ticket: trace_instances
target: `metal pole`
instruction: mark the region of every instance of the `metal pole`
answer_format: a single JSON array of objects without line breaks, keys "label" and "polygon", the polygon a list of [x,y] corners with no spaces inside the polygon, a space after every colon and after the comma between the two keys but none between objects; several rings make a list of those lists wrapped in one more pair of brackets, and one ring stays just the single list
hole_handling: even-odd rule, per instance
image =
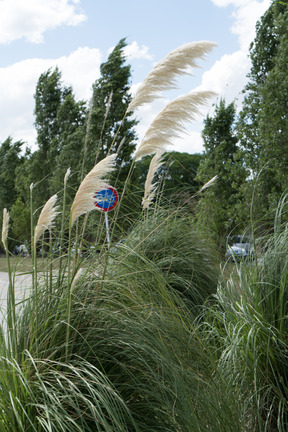
[{"label": "metal pole", "polygon": [[110,247],[110,235],[109,230],[108,215],[106,211],[105,213],[105,218],[106,228],[107,242]]}]

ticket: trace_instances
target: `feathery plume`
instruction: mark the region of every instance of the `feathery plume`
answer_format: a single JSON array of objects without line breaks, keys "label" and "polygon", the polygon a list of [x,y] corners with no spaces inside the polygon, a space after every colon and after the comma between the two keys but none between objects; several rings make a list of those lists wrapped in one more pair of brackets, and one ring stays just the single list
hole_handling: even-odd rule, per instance
[{"label": "feathery plume", "polygon": [[136,161],[146,155],[160,151],[164,151],[167,146],[172,144],[174,138],[176,138],[186,131],[185,122],[193,121],[198,114],[200,114],[199,106],[207,103],[208,99],[215,95],[215,92],[204,91],[199,92],[192,92],[184,96],[182,96],[169,103],[156,117],[145,134],[135,155],[135,159]]},{"label": "feathery plume", "polygon": [[68,179],[71,173],[71,168],[69,167],[66,172],[64,178],[64,186],[66,186],[67,182]]},{"label": "feathery plume", "polygon": [[153,184],[152,182],[155,174],[163,163],[162,157],[164,152],[160,151],[155,154],[150,163],[149,169],[147,175],[145,183],[145,187],[144,196],[142,200],[142,205],[144,209],[148,209],[155,195],[156,191],[156,183]]},{"label": "feathery plume", "polygon": [[135,96],[130,103],[127,110],[128,112],[134,110],[144,104],[152,102],[155,99],[161,97],[161,92],[168,90],[177,88],[176,83],[176,77],[178,76],[190,74],[188,67],[199,67],[195,59],[204,59],[207,53],[211,51],[217,44],[213,42],[205,41],[198,41],[200,42],[189,43],[179,47],[168,54],[165,58],[161,60],[147,76],[136,92]]},{"label": "feathery plume", "polygon": [[55,194],[47,201],[42,210],[39,216],[34,235],[34,244],[35,246],[37,242],[46,229],[50,229],[53,225],[54,220],[58,213],[57,210],[58,207],[54,207],[57,199],[57,194]]},{"label": "feathery plume", "polygon": [[77,284],[79,280],[83,275],[85,270],[83,269],[85,268],[79,268],[76,274],[73,279],[73,280],[71,284],[71,292],[73,291]]},{"label": "feathery plume", "polygon": [[5,207],[3,210],[3,215],[2,232],[2,241],[5,251],[9,250],[8,249],[7,244],[8,231],[9,225],[9,213]]},{"label": "feathery plume", "polygon": [[94,204],[94,198],[95,192],[108,187],[107,182],[108,181],[103,178],[116,168],[114,167],[117,155],[117,154],[113,154],[108,156],[95,165],[93,169],[89,172],[83,180],[79,187],[74,199],[71,209],[71,227],[79,217],[83,214],[96,208]]},{"label": "feathery plume", "polygon": [[109,112],[112,100],[113,94],[113,89],[112,89],[109,96],[107,103],[106,109],[104,117],[104,122],[103,122],[104,124],[106,120]]},{"label": "feathery plume", "polygon": [[119,152],[123,145],[125,141],[126,137],[125,135],[121,140],[119,145],[116,151],[117,154],[119,154]]},{"label": "feathery plume", "polygon": [[206,183],[202,186],[198,192],[198,194],[204,190],[212,185],[217,180],[218,176],[219,175],[216,175],[212,178]]}]

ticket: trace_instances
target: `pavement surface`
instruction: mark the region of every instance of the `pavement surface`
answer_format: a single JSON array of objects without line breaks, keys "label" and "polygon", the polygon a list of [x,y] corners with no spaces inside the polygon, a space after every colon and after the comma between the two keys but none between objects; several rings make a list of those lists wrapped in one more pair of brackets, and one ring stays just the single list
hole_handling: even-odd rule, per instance
[{"label": "pavement surface", "polygon": [[[32,283],[32,279],[31,275],[23,275],[21,274],[17,275],[16,273],[15,280],[15,294],[16,302],[22,300],[26,297],[28,293]],[[8,273],[4,272],[0,272],[0,309],[5,312],[6,306],[7,296],[9,284],[9,278]]]}]

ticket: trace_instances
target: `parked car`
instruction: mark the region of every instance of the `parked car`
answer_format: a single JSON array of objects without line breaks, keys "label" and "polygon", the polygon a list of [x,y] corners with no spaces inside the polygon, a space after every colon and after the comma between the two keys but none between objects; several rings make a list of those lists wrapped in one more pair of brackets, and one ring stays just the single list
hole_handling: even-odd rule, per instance
[{"label": "parked car", "polygon": [[251,238],[247,236],[237,235],[230,239],[228,239],[228,246],[226,251],[225,258],[227,261],[231,260],[238,261],[242,260],[253,259],[254,253],[254,247],[253,242]]},{"label": "parked car", "polygon": [[24,257],[29,256],[29,253],[27,248],[25,244],[22,244],[19,246],[16,245],[13,251],[13,254],[16,255],[20,255]]}]

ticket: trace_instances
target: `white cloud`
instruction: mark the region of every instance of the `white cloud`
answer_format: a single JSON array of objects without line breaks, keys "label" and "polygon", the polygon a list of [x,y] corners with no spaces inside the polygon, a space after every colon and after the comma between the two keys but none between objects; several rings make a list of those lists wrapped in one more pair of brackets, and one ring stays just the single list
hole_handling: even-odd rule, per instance
[{"label": "white cloud", "polygon": [[152,61],[153,60],[153,56],[152,55],[148,53],[149,49],[150,48],[142,44],[141,48],[135,40],[131,44],[127,45],[124,52],[128,59],[128,61],[136,59],[144,59]]},{"label": "white cloud", "polygon": [[170,150],[175,151],[190,153],[190,154],[199,153],[203,152],[203,140],[201,135],[201,131],[197,131],[196,130],[192,131],[185,137],[176,141],[173,147],[170,148]]},{"label": "white cloud", "polygon": [[260,18],[270,5],[270,0],[261,0],[263,1],[255,0],[211,0],[216,6],[221,7],[234,6],[235,9],[232,15],[234,22],[231,28],[232,33],[237,35],[240,45],[240,49],[244,50],[248,50],[250,44],[255,36],[255,26],[258,19]]},{"label": "white cloud", "polygon": [[43,34],[48,30],[64,25],[74,26],[84,21],[87,17],[76,10],[77,0],[0,0],[0,43],[5,44],[20,39],[24,38],[30,42],[37,43],[43,42]]},{"label": "white cloud", "polygon": [[68,56],[64,56],[57,59],[31,59],[22,61],[14,64],[6,68],[0,68],[0,91],[2,103],[0,105],[0,116],[1,120],[0,139],[1,142],[10,135],[15,139],[23,139],[33,147],[36,135],[33,125],[34,119],[33,115],[34,107],[34,95],[36,86],[39,76],[50,68],[54,69],[57,65],[62,73],[62,79],[64,84],[72,86],[77,99],[89,100],[92,94],[92,84],[100,75],[99,69],[102,59],[102,55],[98,49],[91,49],[87,47],[82,47],[73,52]]},{"label": "white cloud", "polygon": [[[228,104],[235,100],[238,107],[241,103],[243,97],[241,93],[247,81],[246,76],[250,68],[250,64],[251,64],[246,52],[242,51],[237,51],[230,55],[224,55],[217,61],[214,64],[208,71],[204,72],[201,85],[196,90],[211,90],[217,92],[217,98],[224,98]],[[215,99],[211,101],[210,107],[215,100]]]}]

